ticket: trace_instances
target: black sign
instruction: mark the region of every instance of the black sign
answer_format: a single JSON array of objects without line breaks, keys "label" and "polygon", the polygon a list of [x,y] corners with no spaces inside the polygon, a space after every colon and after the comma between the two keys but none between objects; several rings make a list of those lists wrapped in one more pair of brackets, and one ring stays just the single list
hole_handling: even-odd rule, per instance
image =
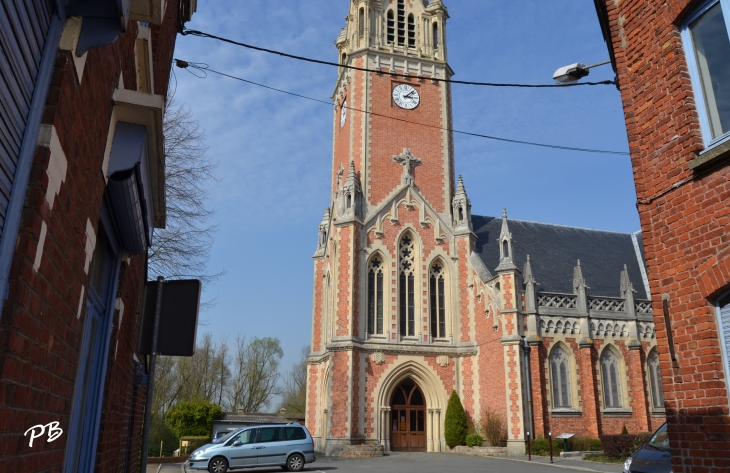
[{"label": "black sign", "polygon": [[[157,354],[169,356],[192,356],[195,350],[196,336],[201,291],[202,285],[199,280],[179,280],[177,281],[166,281],[162,284],[163,288],[159,330]],[[144,355],[151,355],[157,294],[159,283],[155,281],[146,282],[142,324],[138,352]]]}]

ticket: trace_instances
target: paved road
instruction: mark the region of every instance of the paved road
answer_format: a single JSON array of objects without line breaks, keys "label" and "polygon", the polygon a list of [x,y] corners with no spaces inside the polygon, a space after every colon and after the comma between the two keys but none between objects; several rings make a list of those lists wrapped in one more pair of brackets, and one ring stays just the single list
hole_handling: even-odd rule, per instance
[{"label": "paved road", "polygon": [[[606,465],[576,460],[568,460],[556,459],[553,465],[546,463],[550,460],[534,457],[534,462],[526,462],[527,458],[474,457],[452,454],[395,453],[385,457],[372,459],[354,460],[345,460],[337,458],[318,458],[315,463],[307,465],[307,469],[314,472],[331,473],[339,472],[345,473],[431,473],[466,472],[523,473],[554,473],[576,471],[585,471],[603,473],[620,473],[622,469],[620,465]],[[278,469],[257,469],[257,471],[270,473]]]},{"label": "paved road", "polygon": [[[534,456],[532,462],[526,462],[527,458],[515,457],[506,458],[492,457],[475,457],[451,454],[394,453],[381,458],[350,460],[330,457],[318,457],[316,462],[305,466],[304,471],[315,473],[446,473],[454,472],[535,473],[553,473],[579,471],[601,473],[620,473],[622,469],[620,465],[607,465],[577,460],[567,460],[556,458],[553,465],[548,464],[548,459]],[[182,473],[181,465],[163,465],[159,473]],[[278,466],[274,468],[257,468],[243,471],[254,473],[267,473],[282,472]],[[147,473],[157,473],[157,465],[151,465]]]}]

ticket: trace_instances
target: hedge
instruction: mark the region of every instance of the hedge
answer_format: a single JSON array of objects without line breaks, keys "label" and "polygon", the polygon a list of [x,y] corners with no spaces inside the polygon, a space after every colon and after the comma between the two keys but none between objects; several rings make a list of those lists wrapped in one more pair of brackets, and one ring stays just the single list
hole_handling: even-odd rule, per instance
[{"label": "hedge", "polygon": [[620,459],[628,457],[632,454],[645,442],[650,438],[651,433],[641,433],[637,434],[607,435],[601,435],[601,440],[603,447],[604,454],[608,457],[614,459]]},{"label": "hedge", "polygon": [[[577,436],[568,440],[568,451],[602,451],[602,444],[601,440],[594,438]],[[549,455],[549,442],[547,438],[543,437],[539,437],[531,441],[531,451],[532,455],[545,456]],[[558,456],[563,450],[563,440],[553,438],[553,452],[554,456]]]},{"label": "hedge", "polygon": [[[198,448],[206,444],[210,443],[210,437],[193,436],[180,437],[180,454],[189,454]],[[182,445],[184,441],[188,441],[188,446],[184,446]]]}]

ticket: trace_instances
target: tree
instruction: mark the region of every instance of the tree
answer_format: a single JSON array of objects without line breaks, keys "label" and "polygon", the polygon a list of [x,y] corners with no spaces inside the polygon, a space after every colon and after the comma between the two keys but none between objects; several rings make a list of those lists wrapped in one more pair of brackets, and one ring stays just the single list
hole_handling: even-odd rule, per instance
[{"label": "tree", "polygon": [[469,426],[463,406],[456,392],[452,391],[447,407],[444,420],[445,424],[445,430],[444,432],[446,444],[451,448],[461,445],[465,445],[467,435]]},{"label": "tree", "polygon": [[269,405],[272,396],[277,394],[276,389],[280,376],[278,370],[280,361],[283,356],[283,352],[278,339],[269,337],[261,338],[253,338],[249,344],[244,336],[239,335],[236,340],[236,353],[233,359],[232,374],[228,396],[228,406],[233,413],[239,410],[246,412],[258,412]]},{"label": "tree", "polygon": [[187,401],[197,399],[204,399],[222,406],[227,384],[231,374],[228,367],[229,359],[227,342],[223,340],[216,344],[211,334],[207,333],[198,340],[195,353],[192,357],[158,357],[153,398],[152,416],[162,418],[167,410],[179,401]]},{"label": "tree", "polygon": [[165,229],[156,229],[148,252],[150,276],[162,275],[167,278],[196,278],[206,283],[214,282],[222,273],[212,274],[208,273],[206,267],[217,226],[207,223],[215,211],[206,207],[206,201],[209,197],[208,184],[214,178],[212,174],[218,164],[207,159],[203,133],[191,110],[177,103],[172,94],[168,94],[163,124],[165,160],[165,179],[167,223]]},{"label": "tree", "polygon": [[211,431],[213,421],[223,418],[225,414],[220,406],[201,399],[192,401],[184,401],[177,404],[168,410],[164,419],[174,434],[179,438],[185,436],[209,436]]},{"label": "tree", "polygon": [[306,410],[306,394],[308,369],[307,360],[310,350],[310,346],[302,347],[300,361],[294,365],[285,378],[282,395],[282,399],[279,406],[279,410],[284,409],[289,413],[304,415]]}]

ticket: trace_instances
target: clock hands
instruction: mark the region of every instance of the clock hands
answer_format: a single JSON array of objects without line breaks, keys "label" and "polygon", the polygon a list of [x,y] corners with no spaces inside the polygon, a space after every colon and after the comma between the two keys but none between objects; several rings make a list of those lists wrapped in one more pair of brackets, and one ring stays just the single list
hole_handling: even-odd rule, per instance
[{"label": "clock hands", "polygon": [[416,92],[415,90],[403,96],[403,98],[408,99],[414,99],[414,96],[413,96]]}]

